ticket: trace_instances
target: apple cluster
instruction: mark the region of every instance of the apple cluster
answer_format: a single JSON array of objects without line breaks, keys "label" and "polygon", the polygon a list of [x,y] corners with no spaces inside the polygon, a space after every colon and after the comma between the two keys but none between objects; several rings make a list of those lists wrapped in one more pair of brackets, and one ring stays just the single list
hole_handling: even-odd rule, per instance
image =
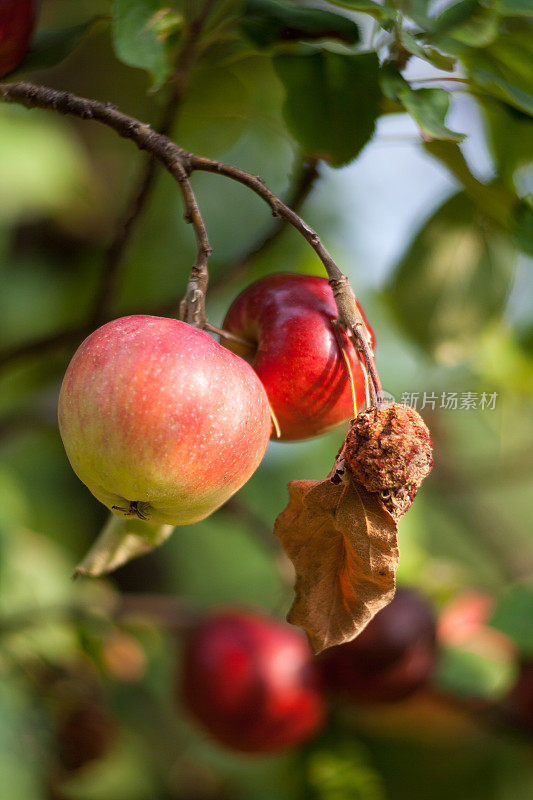
[{"label": "apple cluster", "polygon": [[294,627],[256,612],[230,609],[213,612],[194,626],[185,637],[183,666],[179,684],[179,698],[192,717],[215,741],[234,750],[251,753],[279,752],[295,746],[317,735],[323,727],[326,719],[328,700],[338,698],[357,704],[399,701],[411,696],[428,682],[436,662],[436,622],[429,602],[414,590],[400,589],[391,604],[377,614],[360,635],[350,643],[333,648],[326,656],[314,657],[304,635]]},{"label": "apple cluster", "polygon": [[323,433],[354,415],[352,392],[344,358],[349,359],[358,404],[365,400],[364,373],[355,348],[346,335],[333,329],[337,311],[331,287],[325,278],[288,274],[271,275],[253,284],[234,301],[224,321],[225,330],[235,336],[217,343],[209,334],[176,319],[139,315],[114,320],[99,328],[80,345],[65,374],[59,398],[59,428],[71,466],[95,497],[119,517],[134,517],[160,524],[183,525],[202,520],[222,505],[249,479],[263,458],[272,430],[271,414],[278,420],[281,440],[303,439]]},{"label": "apple cluster", "polygon": [[[283,753],[320,735],[332,710],[339,705],[356,713],[366,707],[377,711],[421,696],[431,685],[439,657],[439,647],[461,643],[487,642],[487,636],[505,637],[486,625],[488,604],[478,592],[458,597],[444,607],[437,624],[433,606],[416,589],[400,587],[393,601],[377,614],[358,637],[315,658],[304,635],[296,628],[261,611],[232,607],[194,614],[190,626],[183,633],[180,669],[176,684],[176,709],[179,714],[187,713],[194,726],[223,748],[252,755]],[[58,704],[58,750],[62,771],[75,772],[89,762],[103,757],[117,739],[117,722],[102,703],[89,680],[90,691],[76,691],[74,697]],[[530,735],[533,731],[533,665],[531,659],[521,658],[515,684],[494,709],[495,717]],[[116,680],[129,682],[141,679],[145,663],[135,646],[120,634],[120,661],[103,652],[105,670]]]},{"label": "apple cluster", "polygon": [[[280,752],[299,745],[319,734],[326,723],[329,709],[339,704],[344,708],[386,708],[419,696],[429,689],[437,699],[432,684],[438,665],[441,648],[460,643],[486,650],[489,642],[514,661],[516,656],[511,640],[487,625],[492,599],[475,592],[458,597],[444,607],[437,620],[433,605],[414,588],[400,587],[391,603],[379,612],[353,641],[327,650],[316,658],[299,629],[254,611],[235,609],[213,611],[194,625],[185,637],[183,665],[178,684],[179,708],[185,707],[196,724],[221,745],[236,751],[258,754]],[[504,722],[527,734],[533,733],[533,660],[523,655],[518,661],[517,677],[507,694],[491,706],[494,721]]]}]

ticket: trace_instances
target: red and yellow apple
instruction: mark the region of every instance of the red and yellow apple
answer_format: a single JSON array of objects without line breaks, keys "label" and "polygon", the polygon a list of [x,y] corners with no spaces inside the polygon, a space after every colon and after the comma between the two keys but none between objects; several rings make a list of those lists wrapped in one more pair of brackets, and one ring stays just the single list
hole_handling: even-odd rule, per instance
[{"label": "red and yellow apple", "polygon": [[181,525],[201,520],[218,508],[247,481],[262,460],[270,436],[271,420],[267,395],[252,367],[215,341],[206,333],[178,320],[151,316],[131,316],[115,320],[99,328],[80,345],[65,374],[59,398],[59,426],[64,445],[73,469],[97,499],[121,517],[137,516],[155,523]]},{"label": "red and yellow apple", "polygon": [[218,741],[233,749],[253,753],[282,751],[307,740],[321,729],[324,721],[325,708],[316,665],[307,641],[302,632],[287,624],[254,612],[237,610],[215,612],[190,630],[185,641],[183,672],[180,688],[181,698],[193,717]]},{"label": "red and yellow apple", "polygon": [[36,0],[0,0],[0,77],[14,70],[22,61],[26,55],[34,28],[37,10]]},{"label": "red and yellow apple", "polygon": [[[231,305],[223,324],[224,329],[240,338],[243,342],[222,338],[222,344],[251,363],[264,386],[281,431],[281,440],[295,440],[309,438],[323,433],[354,416],[353,403],[348,371],[335,334],[333,323],[338,314],[332,290],[326,278],[299,274],[282,273],[271,275],[257,281],[242,292]],[[342,332],[342,342],[352,370],[358,407],[363,404],[365,397],[365,381],[363,369],[352,341]],[[374,339],[363,313],[359,307],[371,335],[374,347]]]}]

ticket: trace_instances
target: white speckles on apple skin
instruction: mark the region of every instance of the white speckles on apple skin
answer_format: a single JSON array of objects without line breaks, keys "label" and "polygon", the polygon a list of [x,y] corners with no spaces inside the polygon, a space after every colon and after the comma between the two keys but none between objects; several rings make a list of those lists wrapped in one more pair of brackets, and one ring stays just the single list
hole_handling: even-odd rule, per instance
[{"label": "white speckles on apple skin", "polygon": [[114,505],[126,508],[131,501],[150,503],[150,520],[178,525],[190,523],[206,517],[244,484],[260,463],[269,439],[271,424],[267,397],[260,381],[247,363],[216,343],[208,334],[176,320],[142,316],[119,319],[102,327],[82,343],[67,370],[59,400],[59,424],[66,451],[74,471],[100,501],[110,508]]}]

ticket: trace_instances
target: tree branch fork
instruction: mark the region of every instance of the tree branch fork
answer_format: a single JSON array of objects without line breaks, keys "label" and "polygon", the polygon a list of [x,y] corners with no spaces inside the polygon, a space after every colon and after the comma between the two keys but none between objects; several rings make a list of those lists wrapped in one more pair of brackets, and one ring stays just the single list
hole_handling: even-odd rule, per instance
[{"label": "tree branch fork", "polygon": [[203,329],[213,328],[208,323],[205,308],[205,300],[208,283],[208,259],[212,252],[206,228],[190,179],[194,171],[211,172],[241,183],[260,197],[270,208],[273,215],[285,220],[301,234],[314,250],[324,266],[334,293],[340,325],[351,334],[362,357],[369,375],[370,393],[373,402],[379,401],[381,386],[375,365],[369,333],[356,305],[355,296],[347,278],[341,271],[321,241],[319,236],[298,214],[267,188],[261,177],[220,161],[198,156],[181,147],[165,135],[156,131],[149,125],[124,113],[110,103],[79,97],[69,92],[23,82],[0,84],[0,101],[15,103],[30,108],[41,108],[87,120],[97,121],[113,129],[119,136],[132,140],[140,150],[146,151],[164,167],[178,183],[183,198],[186,221],[193,226],[197,244],[197,256],[191,272],[185,296],[180,306],[180,318],[190,324]]}]

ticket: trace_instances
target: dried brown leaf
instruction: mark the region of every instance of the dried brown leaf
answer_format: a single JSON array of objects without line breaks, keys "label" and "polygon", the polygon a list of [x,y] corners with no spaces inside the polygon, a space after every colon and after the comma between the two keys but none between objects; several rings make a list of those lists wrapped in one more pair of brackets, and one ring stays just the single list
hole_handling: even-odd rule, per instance
[{"label": "dried brown leaf", "polygon": [[399,557],[396,523],[376,494],[367,492],[362,486],[351,481],[335,483],[328,479],[321,481],[292,481],[288,485],[290,499],[287,507],[277,518],[274,531],[294,565],[296,571],[295,600],[288,616],[289,622],[304,628],[315,652],[349,641],[356,637],[379,610],[390,602],[395,592],[395,574]]}]

